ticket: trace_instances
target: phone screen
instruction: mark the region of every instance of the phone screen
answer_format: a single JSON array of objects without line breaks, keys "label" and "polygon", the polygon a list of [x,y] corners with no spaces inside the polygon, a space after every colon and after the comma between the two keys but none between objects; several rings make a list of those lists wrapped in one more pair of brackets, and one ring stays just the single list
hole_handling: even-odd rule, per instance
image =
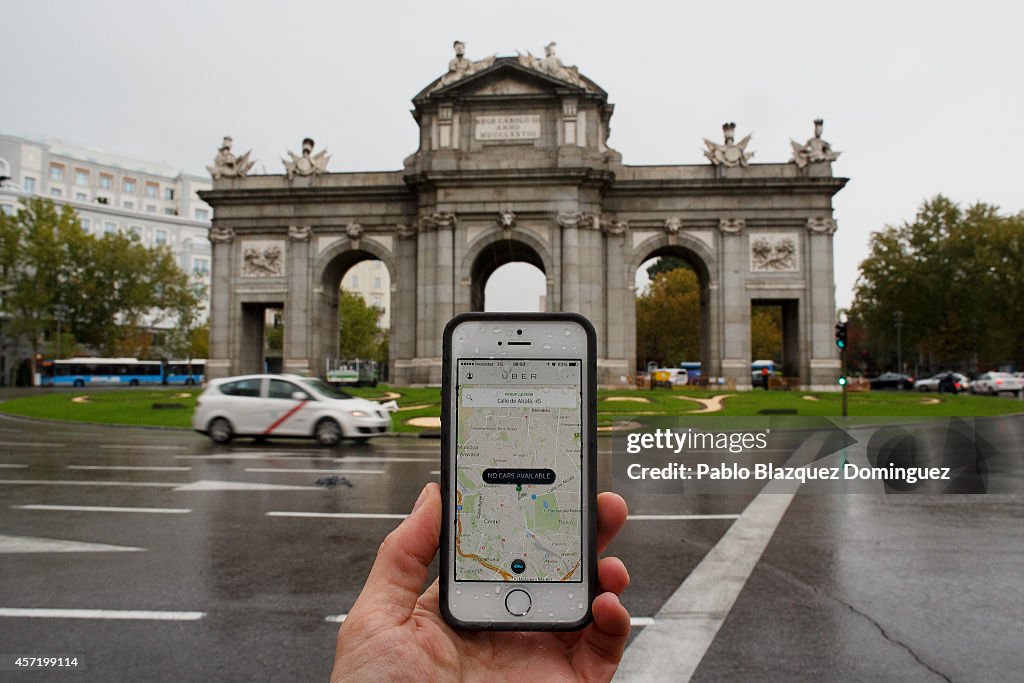
[{"label": "phone screen", "polygon": [[583,483],[582,364],[581,359],[473,359],[457,360],[456,406],[454,580],[468,581],[581,582],[583,553],[582,506]]}]

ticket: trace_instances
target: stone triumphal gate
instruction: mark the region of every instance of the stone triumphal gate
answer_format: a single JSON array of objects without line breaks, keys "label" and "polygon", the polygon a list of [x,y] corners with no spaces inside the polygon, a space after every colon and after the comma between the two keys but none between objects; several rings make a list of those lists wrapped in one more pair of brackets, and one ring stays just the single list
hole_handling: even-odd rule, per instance
[{"label": "stone triumphal gate", "polygon": [[455,313],[483,309],[484,285],[495,269],[514,260],[534,265],[546,275],[546,309],[579,312],[591,319],[598,332],[599,377],[603,384],[616,384],[635,373],[635,271],[653,256],[673,255],[686,259],[699,277],[701,294],[701,358],[705,375],[732,378],[740,389],[751,385],[751,305],[774,304],[782,309],[784,370],[809,388],[833,389],[839,365],[833,342],[834,306],[832,197],[847,181],[832,176],[831,161],[837,156],[821,138],[821,121],[806,144],[795,143],[790,163],[749,164],[749,136],[736,143],[733,124],[725,124],[722,144],[705,140],[707,165],[627,166],[607,143],[613,107],[605,91],[572,67],[565,67],[549,45],[545,59],[527,55],[469,61],[458,43],[447,73],[415,96],[413,115],[419,126],[419,149],[405,160],[403,171],[326,173],[326,154],[312,155],[313,140],[304,140],[302,157],[292,154],[284,175],[245,176],[251,161],[231,155],[229,138],[216,159],[214,187],[202,195],[214,208],[209,377],[261,371],[266,309],[284,309],[283,370],[323,375],[326,360],[337,355],[339,284],[346,271],[361,260],[380,259],[389,271],[391,282],[390,343],[391,381],[399,385],[441,383],[441,331]]}]

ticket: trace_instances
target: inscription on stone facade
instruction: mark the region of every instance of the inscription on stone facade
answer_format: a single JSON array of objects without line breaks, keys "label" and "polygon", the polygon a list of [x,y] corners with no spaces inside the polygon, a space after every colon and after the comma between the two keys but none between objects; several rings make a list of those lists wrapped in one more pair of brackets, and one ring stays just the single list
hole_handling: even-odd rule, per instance
[{"label": "inscription on stone facade", "polygon": [[477,116],[475,123],[475,139],[481,141],[513,141],[538,139],[540,135],[540,115],[502,115],[500,116]]}]

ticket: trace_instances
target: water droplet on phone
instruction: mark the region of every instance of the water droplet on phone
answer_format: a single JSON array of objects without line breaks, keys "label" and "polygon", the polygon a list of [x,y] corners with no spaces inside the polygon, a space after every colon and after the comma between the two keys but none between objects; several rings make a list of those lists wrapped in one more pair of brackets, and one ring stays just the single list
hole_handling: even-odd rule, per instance
[{"label": "water droplet on phone", "polygon": [[501,587],[499,586],[495,586],[495,592],[496,594],[500,594],[501,590]]},{"label": "water droplet on phone", "polygon": [[492,333],[496,334],[500,334],[502,332],[502,328],[500,327],[495,327],[492,329]]},{"label": "water droplet on phone", "polygon": [[572,599],[574,598],[574,594],[573,592],[569,592],[567,595],[568,599]]},{"label": "water droplet on phone", "polygon": [[567,348],[566,345],[562,344],[560,348],[564,351]]},{"label": "water droplet on phone", "polygon": [[456,589],[455,593],[457,594],[455,595],[461,595],[462,593],[463,592],[459,589]]},{"label": "water droplet on phone", "polygon": [[550,343],[546,343],[542,345],[542,349],[545,350],[551,350],[552,346]]},{"label": "water droplet on phone", "polygon": [[564,328],[563,334],[567,337],[568,337],[572,335],[572,329],[570,328]]},{"label": "water droplet on phone", "polygon": [[577,346],[576,345],[572,345],[571,344],[570,349],[575,351],[577,348]]},{"label": "water droplet on phone", "polygon": [[553,612],[549,612],[547,613],[549,617],[554,617],[554,613]]},{"label": "water droplet on phone", "polygon": [[585,604],[583,602],[579,602],[578,604],[578,608],[580,609],[584,609],[585,608]]}]

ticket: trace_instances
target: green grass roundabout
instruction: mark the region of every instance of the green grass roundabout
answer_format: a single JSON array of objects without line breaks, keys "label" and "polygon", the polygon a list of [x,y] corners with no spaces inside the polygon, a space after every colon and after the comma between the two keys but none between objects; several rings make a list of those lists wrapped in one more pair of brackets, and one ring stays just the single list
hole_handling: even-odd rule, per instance
[{"label": "green grass roundabout", "polygon": [[[794,413],[803,416],[839,416],[841,397],[839,393],[813,393],[793,391],[762,391],[736,392],[692,390],[622,390],[598,391],[598,427],[609,426],[613,418],[643,415],[663,416],[705,414],[720,416],[753,416],[765,411]],[[120,389],[85,389],[75,392],[57,392],[13,399],[0,404],[0,412],[35,418],[110,424],[189,428],[199,389],[164,389],[142,390]],[[965,395],[954,396],[912,392],[851,392],[848,397],[850,417],[964,417],[991,416],[1024,412],[1024,401]],[[394,414],[394,431],[402,433],[436,431],[436,426],[414,426],[407,423],[415,418],[440,418],[441,408],[439,388],[380,387],[353,389],[349,393],[372,400],[388,400],[394,393],[400,410]],[[718,405],[720,410],[708,411]]]}]

